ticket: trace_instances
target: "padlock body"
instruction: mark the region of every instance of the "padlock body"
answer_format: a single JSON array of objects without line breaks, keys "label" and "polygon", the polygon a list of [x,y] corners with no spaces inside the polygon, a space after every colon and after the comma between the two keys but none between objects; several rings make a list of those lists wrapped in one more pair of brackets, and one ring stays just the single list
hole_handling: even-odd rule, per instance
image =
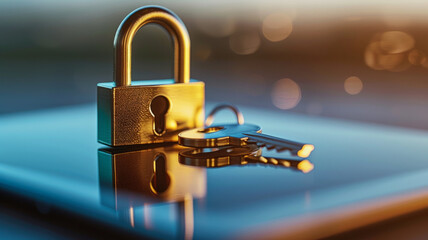
[{"label": "padlock body", "polygon": [[[205,93],[205,87],[203,82],[191,79],[189,83],[174,83],[174,79],[166,79],[164,80],[142,81],[133,81],[131,86],[117,87],[113,82],[107,83],[99,83],[97,88],[98,120],[98,141],[109,146],[120,146],[146,144],[169,142],[177,142],[177,137],[178,133],[184,130],[203,126]],[[156,133],[155,128],[155,117],[151,108],[152,100],[158,96],[164,96],[169,102],[169,107],[165,115],[165,130],[163,134]]]}]

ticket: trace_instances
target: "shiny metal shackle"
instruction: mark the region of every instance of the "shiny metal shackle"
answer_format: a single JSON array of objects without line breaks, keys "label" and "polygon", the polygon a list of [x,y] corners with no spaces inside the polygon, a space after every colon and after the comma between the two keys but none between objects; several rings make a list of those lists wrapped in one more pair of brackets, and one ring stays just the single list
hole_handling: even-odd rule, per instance
[{"label": "shiny metal shackle", "polygon": [[244,124],[244,118],[242,112],[236,107],[232,105],[227,104],[223,104],[215,107],[208,115],[205,121],[205,126],[207,127],[211,125],[213,123],[214,119],[214,115],[218,112],[223,109],[229,109],[233,111],[237,119],[237,123],[240,125]]},{"label": "shiny metal shackle", "polygon": [[132,41],[136,33],[140,28],[149,23],[155,23],[164,27],[173,38],[174,44],[174,74],[175,82],[180,83],[188,83],[190,78],[190,40],[188,32],[185,26],[179,17],[169,10],[165,8],[157,6],[147,6],[136,9],[132,12],[122,21],[117,30],[114,40],[114,50],[115,54],[114,63],[114,81],[118,87],[131,85],[131,63]]}]

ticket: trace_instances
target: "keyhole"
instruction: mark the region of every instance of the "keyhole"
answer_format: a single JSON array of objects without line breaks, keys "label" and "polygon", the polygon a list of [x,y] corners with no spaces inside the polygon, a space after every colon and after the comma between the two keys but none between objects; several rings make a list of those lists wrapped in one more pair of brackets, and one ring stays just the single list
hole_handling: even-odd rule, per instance
[{"label": "keyhole", "polygon": [[156,96],[152,101],[150,107],[150,109],[154,117],[154,128],[153,128],[156,135],[161,136],[166,130],[166,120],[165,116],[170,107],[170,103],[168,99],[166,97],[162,96]]},{"label": "keyhole", "polygon": [[151,180],[152,189],[154,193],[159,194],[165,192],[168,188],[170,184],[170,178],[167,172],[166,165],[166,158],[163,154],[159,154],[155,159],[154,164],[154,174]]}]

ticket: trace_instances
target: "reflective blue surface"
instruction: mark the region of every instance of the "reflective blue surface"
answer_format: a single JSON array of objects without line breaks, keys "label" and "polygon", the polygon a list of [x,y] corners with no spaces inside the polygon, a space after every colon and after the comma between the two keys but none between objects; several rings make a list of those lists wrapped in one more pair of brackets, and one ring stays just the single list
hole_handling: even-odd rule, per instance
[{"label": "reflective blue surface", "polygon": [[[316,168],[307,174],[284,168],[259,165],[235,166],[205,170],[207,175],[200,174],[198,178],[205,176],[205,193],[201,190],[191,202],[193,213],[193,237],[209,236],[213,237],[226,237],[237,236],[249,230],[261,229],[275,221],[295,218],[304,214],[317,212],[420,189],[428,187],[428,132],[319,118],[265,111],[259,109],[241,108],[247,123],[259,124],[265,133],[298,141],[315,144],[315,149],[310,159]],[[180,200],[162,199],[144,202],[131,202],[132,209],[112,207],[102,203],[103,191],[100,184],[98,150],[105,147],[96,142],[96,105],[87,105],[74,107],[2,116],[0,120],[0,187],[51,203],[112,225],[129,228],[146,235],[160,237],[182,237],[184,203]],[[264,151],[264,155],[281,156],[276,153]],[[222,115],[215,122],[227,119]],[[187,171],[197,167],[186,166]],[[117,195],[133,194],[128,191]]]}]

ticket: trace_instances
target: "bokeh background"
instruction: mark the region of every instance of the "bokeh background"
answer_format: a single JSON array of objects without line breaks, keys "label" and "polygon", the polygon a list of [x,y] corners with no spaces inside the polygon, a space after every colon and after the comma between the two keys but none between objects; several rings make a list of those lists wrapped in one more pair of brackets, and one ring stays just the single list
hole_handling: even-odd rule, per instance
[{"label": "bokeh background", "polygon": [[[255,1],[200,1],[190,0],[176,1],[96,0],[92,1],[17,0],[13,1],[0,1],[0,114],[94,102],[96,101],[96,84],[113,80],[113,38],[118,25],[127,14],[138,7],[149,4],[163,5],[177,13],[187,26],[192,42],[191,77],[206,82],[206,97],[208,102],[227,102],[286,112],[294,112],[316,116],[341,118],[422,129],[428,129],[428,17],[426,13],[428,2],[411,0],[391,1],[379,1],[359,0],[352,1],[312,0],[290,1],[259,0]],[[160,27],[151,25],[144,28],[137,34],[133,44],[133,80],[172,78],[173,52],[170,38]]]}]

